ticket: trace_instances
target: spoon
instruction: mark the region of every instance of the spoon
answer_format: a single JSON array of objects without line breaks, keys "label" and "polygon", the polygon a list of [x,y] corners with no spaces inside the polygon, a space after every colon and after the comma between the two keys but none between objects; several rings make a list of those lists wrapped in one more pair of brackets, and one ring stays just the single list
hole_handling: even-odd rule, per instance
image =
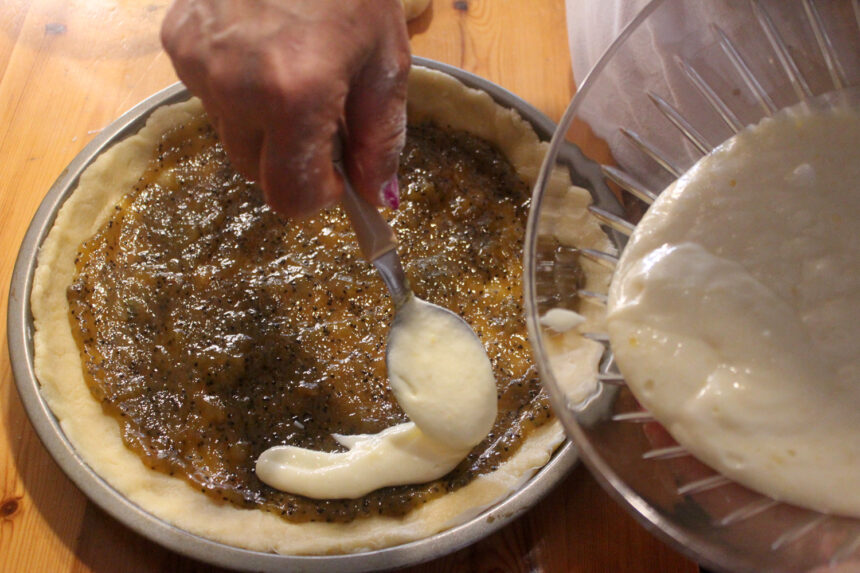
[{"label": "spoon", "polygon": [[[344,191],[341,203],[356,234],[358,243],[363,256],[375,266],[391,294],[396,312],[413,296],[396,249],[397,241],[395,233],[378,210],[355,191],[341,162],[335,159],[335,168],[341,176],[344,184]],[[438,307],[440,311],[451,313],[448,309]],[[434,306],[429,303],[422,301],[423,304]]]},{"label": "spoon", "polygon": [[360,249],[364,257],[375,266],[391,294],[395,312],[388,338],[386,362],[391,388],[404,411],[425,433],[451,447],[471,447],[482,440],[492,427],[497,411],[496,387],[491,365],[481,341],[466,321],[450,310],[420,299],[412,293],[398,254],[395,233],[378,210],[354,190],[342,162],[342,147],[337,137],[333,155],[334,167],[343,179],[344,189],[342,205],[356,234]]},{"label": "spoon", "polygon": [[[345,211],[356,234],[360,249],[366,260],[374,265],[387,287],[392,297],[396,313],[412,298],[421,305],[452,316],[477,339],[477,336],[468,324],[459,315],[445,308],[420,299],[412,293],[397,251],[397,239],[394,231],[376,207],[371,204],[355,191],[347,174],[342,158],[342,149],[338,136],[333,155],[334,168],[342,178],[344,189],[341,204]],[[393,329],[398,321],[395,313]]]}]

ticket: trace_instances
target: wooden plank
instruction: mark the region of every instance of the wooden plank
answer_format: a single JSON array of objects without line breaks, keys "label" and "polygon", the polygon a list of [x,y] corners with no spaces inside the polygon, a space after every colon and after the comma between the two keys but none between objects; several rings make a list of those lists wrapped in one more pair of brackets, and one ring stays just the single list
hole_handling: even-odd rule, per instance
[{"label": "wooden plank", "polygon": [[570,62],[564,13],[564,0],[548,0],[540,2],[516,2],[512,0],[492,0],[448,1],[438,0],[432,3],[432,9],[410,24],[413,54],[432,58],[460,67],[492,81],[520,96],[556,121],[561,117],[575,90]]},{"label": "wooden plank", "polygon": [[6,0],[0,6],[0,38],[0,79],[1,81],[11,55],[17,44],[19,33],[28,9],[29,3],[24,0]]}]

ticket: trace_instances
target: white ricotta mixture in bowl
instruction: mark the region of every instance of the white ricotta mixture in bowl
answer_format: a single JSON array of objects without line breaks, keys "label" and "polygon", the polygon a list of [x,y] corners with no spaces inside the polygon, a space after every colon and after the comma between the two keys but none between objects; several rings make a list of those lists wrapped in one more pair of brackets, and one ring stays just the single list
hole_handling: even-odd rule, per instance
[{"label": "white ricotta mixture in bowl", "polygon": [[860,517],[860,237],[860,111],[847,105],[817,105],[790,108],[736,135],[707,156],[661,195],[639,224],[619,263],[610,291],[607,322],[618,365],[638,400],[694,455],[728,477],[773,498],[825,512]]}]

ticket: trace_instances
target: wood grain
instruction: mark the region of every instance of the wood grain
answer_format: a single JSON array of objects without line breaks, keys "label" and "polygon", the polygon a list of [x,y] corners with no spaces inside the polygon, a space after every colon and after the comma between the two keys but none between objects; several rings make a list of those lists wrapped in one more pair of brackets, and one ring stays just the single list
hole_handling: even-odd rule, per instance
[{"label": "wood grain", "polygon": [[[158,42],[158,28],[168,0],[1,0],[0,5],[0,245],[0,318],[5,324],[8,285],[20,241],[43,196],[71,159],[106,125],[136,103],[177,79]],[[0,370],[0,571],[110,572],[215,571],[212,567],[175,555],[125,528],[91,503],[69,481],[44,449],[27,419],[15,389],[4,334]],[[416,572],[651,571],[695,572],[697,567],[646,532],[605,494],[581,466],[565,482],[534,509],[493,536],[446,557],[411,569]],[[409,26],[414,53],[456,65],[487,78],[520,95],[555,120],[561,116],[573,92],[563,12],[563,0],[435,0],[430,11]]]}]

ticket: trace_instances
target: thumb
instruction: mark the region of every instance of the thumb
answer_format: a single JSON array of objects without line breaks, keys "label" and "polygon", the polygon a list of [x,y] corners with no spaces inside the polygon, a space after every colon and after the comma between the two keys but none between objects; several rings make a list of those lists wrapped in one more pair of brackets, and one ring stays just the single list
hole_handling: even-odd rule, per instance
[{"label": "thumb", "polygon": [[355,188],[374,205],[396,208],[400,204],[396,175],[400,153],[404,145],[406,132],[406,86],[410,61],[408,50],[404,53],[399,53],[387,62],[374,62],[375,58],[370,59],[371,63],[358,76],[347,99],[345,113],[348,135],[346,146],[346,165]]}]

